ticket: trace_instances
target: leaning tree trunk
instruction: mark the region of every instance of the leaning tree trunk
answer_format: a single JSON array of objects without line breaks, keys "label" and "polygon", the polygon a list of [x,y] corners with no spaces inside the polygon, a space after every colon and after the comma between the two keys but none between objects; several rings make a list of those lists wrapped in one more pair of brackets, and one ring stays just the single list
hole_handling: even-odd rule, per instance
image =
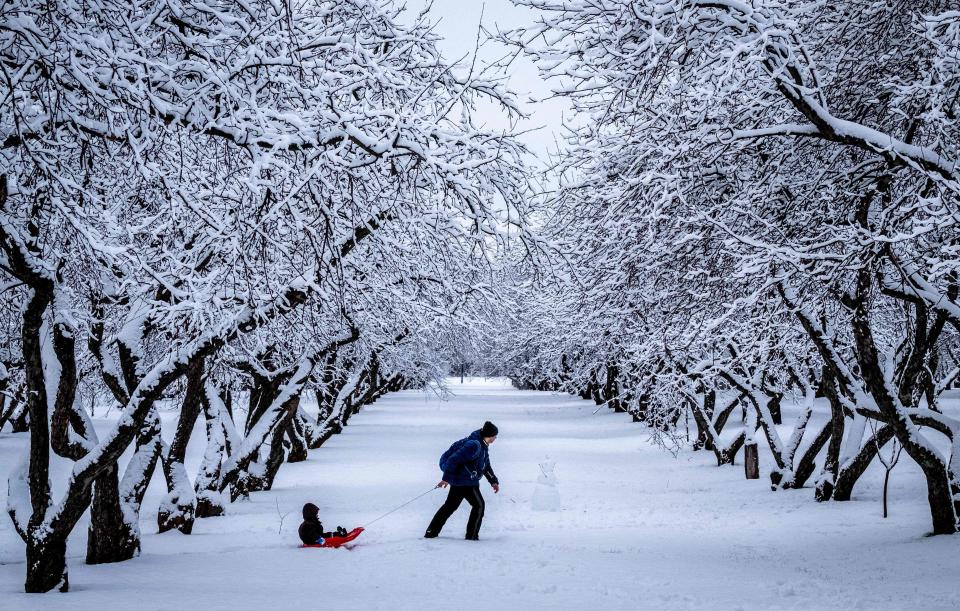
[{"label": "leaning tree trunk", "polygon": [[[249,438],[251,432],[261,421],[278,398],[282,386],[287,376],[277,371],[271,378],[254,374],[250,395],[250,404],[245,425],[245,435]],[[235,483],[231,489],[231,501],[235,501],[239,498],[247,498],[250,493],[267,489],[267,465],[262,459],[259,447],[241,471]]]},{"label": "leaning tree trunk", "polygon": [[688,408],[692,411],[697,429],[697,434],[692,447],[692,451],[698,451],[702,449],[713,450],[713,439],[709,429],[709,422],[712,418],[715,410],[716,402],[716,391],[711,389],[704,394],[702,409],[701,407],[691,405],[697,398],[688,399]]},{"label": "leaning tree trunk", "polygon": [[137,435],[135,451],[128,464],[121,480],[117,480],[117,464],[110,467],[95,480],[93,500],[91,504],[91,521],[88,532],[87,564],[96,564],[126,561],[139,555],[141,547],[139,523],[139,512],[145,492],[154,471],[160,450],[160,421],[155,407],[151,407],[150,412]]},{"label": "leaning tree trunk", "polygon": [[903,448],[922,470],[926,479],[928,500],[934,534],[955,534],[958,530],[958,517],[952,484],[956,479],[927,438],[912,421],[900,402],[899,398],[889,387],[874,340],[867,305],[867,301],[874,278],[871,270],[866,266],[858,273],[857,290],[857,299],[853,320],[853,334],[857,348],[856,355],[865,385]]},{"label": "leaning tree trunk", "polygon": [[268,454],[264,465],[262,479],[262,490],[271,490],[275,477],[283,463],[286,455],[284,444],[284,440],[286,436],[286,424],[277,427],[272,437]]},{"label": "leaning tree trunk", "polygon": [[[771,479],[772,485],[785,489],[797,489],[802,488],[813,474],[816,469],[816,459],[819,454],[830,438],[832,427],[829,421],[822,428],[811,444],[807,449],[801,459],[796,465],[790,479],[783,481],[777,481],[776,476],[771,472]],[[777,473],[776,475],[782,477],[782,474]]]},{"label": "leaning tree trunk", "polygon": [[285,438],[293,435],[294,425],[300,404],[300,395],[303,387],[301,386],[299,391],[292,394],[286,400],[281,407],[282,413],[272,436],[270,451],[264,467],[263,490],[270,490],[281,465],[286,457]]},{"label": "leaning tree trunk", "polygon": [[342,415],[340,411],[343,407],[343,399],[341,395],[347,385],[351,383],[352,378],[341,376],[335,376],[331,375],[322,395],[318,393],[319,414],[314,437],[309,442],[309,449],[318,449],[335,434],[339,434],[342,430]]},{"label": "leaning tree trunk", "polygon": [[311,449],[319,448],[332,436],[341,432],[349,419],[353,409],[352,400],[356,390],[361,381],[362,372],[354,374],[347,378],[336,381],[336,393],[326,418],[318,427],[317,436],[310,444]]},{"label": "leaning tree trunk", "polygon": [[136,556],[140,548],[139,533],[131,530],[123,519],[120,500],[118,467],[115,462],[95,479],[91,507],[91,521],[88,531],[86,564],[97,564],[124,561]]},{"label": "leaning tree trunk", "polygon": [[770,412],[768,401],[772,398],[765,393],[756,393],[750,396],[760,428],[763,432],[775,463],[775,470],[785,471],[790,467],[788,463],[789,453],[783,443],[775,426],[775,420]]},{"label": "leaning tree trunk", "polygon": [[845,424],[845,417],[843,409],[838,393],[840,392],[832,375],[826,374],[823,387],[829,401],[831,412],[830,426],[831,430],[829,443],[823,469],[816,482],[814,495],[818,502],[828,501],[832,496],[840,464],[840,453],[842,448]]},{"label": "leaning tree trunk", "polygon": [[842,465],[836,480],[836,485],[833,492],[833,499],[837,501],[850,501],[854,486],[882,447],[893,438],[894,433],[891,427],[886,425],[879,428],[874,435],[870,437],[858,453]]},{"label": "leaning tree trunk", "polygon": [[231,487],[231,501],[255,490],[262,489],[266,482],[265,474],[266,465],[259,462],[262,447],[282,425],[284,419],[292,416],[298,405],[298,398],[311,374],[314,364],[314,357],[309,356],[302,359],[295,369],[284,373],[285,381],[279,388],[279,392],[267,408],[262,411],[259,418],[252,426],[243,441],[222,467],[222,473],[217,484],[217,490],[221,492]]},{"label": "leaning tree trunk", "polygon": [[796,452],[802,440],[813,411],[813,391],[809,390],[806,397],[805,408],[796,421],[792,434],[783,451],[783,460],[785,467],[772,470],[770,473],[771,489],[776,490],[784,487],[782,482],[792,482],[794,478],[795,460]]},{"label": "leaning tree trunk", "polygon": [[196,494],[182,461],[168,459],[163,466],[164,473],[168,488],[168,493],[164,496],[159,505],[157,518],[159,532],[161,533],[176,529],[185,534],[191,534],[195,518],[197,501]]},{"label": "leaning tree trunk", "polygon": [[934,535],[953,534],[958,531],[957,510],[954,498],[954,491],[951,485],[951,475],[943,461],[927,444],[915,440],[919,437],[913,433],[916,427],[906,418],[893,425],[898,440],[911,457],[921,468],[926,478],[928,498]]},{"label": "leaning tree trunk", "polygon": [[158,511],[158,527],[160,533],[175,529],[185,534],[191,534],[196,512],[197,498],[184,464],[187,447],[202,406],[202,397],[204,390],[204,358],[193,359],[188,365],[185,390],[176,432],[168,449],[162,453],[162,464],[168,492],[161,501]]},{"label": "leaning tree trunk", "polygon": [[722,432],[728,421],[729,417],[744,398],[744,397],[741,393],[736,399],[731,401],[727,406],[716,414],[713,425],[718,434]]},{"label": "leaning tree trunk", "polygon": [[307,460],[308,456],[308,452],[307,441],[309,437],[309,432],[310,427],[302,413],[299,409],[297,413],[293,418],[287,428],[287,432],[290,443],[290,447],[286,459],[287,462],[292,463],[301,462]]},{"label": "leaning tree trunk", "polygon": [[[735,458],[740,449],[744,446],[747,438],[747,433],[746,429],[740,431],[728,445],[722,445],[719,441],[719,432],[697,400],[693,399],[690,406],[694,409],[695,419],[706,435],[705,447],[709,447],[714,453],[718,466],[734,464]],[[735,405],[736,401],[730,404]]]},{"label": "leaning tree trunk", "polygon": [[197,501],[195,517],[200,518],[219,516],[224,515],[227,501],[217,487],[221,474],[222,463],[234,450],[238,441],[234,425],[226,404],[215,386],[209,381],[205,384],[202,402],[205,418],[205,425],[207,444],[202,463],[195,482]]}]

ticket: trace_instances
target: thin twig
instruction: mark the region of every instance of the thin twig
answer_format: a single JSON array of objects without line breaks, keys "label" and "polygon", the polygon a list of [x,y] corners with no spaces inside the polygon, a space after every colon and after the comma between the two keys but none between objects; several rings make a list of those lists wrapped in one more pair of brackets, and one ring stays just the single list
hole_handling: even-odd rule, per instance
[{"label": "thin twig", "polygon": [[278,530],[278,534],[282,534],[282,529],[284,521],[286,517],[293,510],[286,512],[288,513],[281,514],[279,506],[279,500],[275,499],[276,504],[277,512],[280,517],[280,525]]}]

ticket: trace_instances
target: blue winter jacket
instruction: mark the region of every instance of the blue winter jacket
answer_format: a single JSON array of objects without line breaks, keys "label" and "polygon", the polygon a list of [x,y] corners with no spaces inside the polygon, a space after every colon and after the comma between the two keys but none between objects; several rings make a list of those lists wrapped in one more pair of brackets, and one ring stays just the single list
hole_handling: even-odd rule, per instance
[{"label": "blue winter jacket", "polygon": [[466,438],[455,443],[441,459],[441,467],[443,471],[443,480],[454,486],[478,486],[481,476],[485,476],[491,484],[499,484],[490,464],[488,448],[483,441],[479,430],[472,433]]}]

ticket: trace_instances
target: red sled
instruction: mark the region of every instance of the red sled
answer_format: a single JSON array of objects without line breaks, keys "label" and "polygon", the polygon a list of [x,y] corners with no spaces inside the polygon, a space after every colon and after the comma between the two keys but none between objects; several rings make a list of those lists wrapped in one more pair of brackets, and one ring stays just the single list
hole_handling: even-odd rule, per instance
[{"label": "red sled", "polygon": [[322,544],[303,544],[299,547],[306,548],[338,548],[345,544],[350,542],[357,538],[364,530],[361,526],[352,530],[344,536],[334,536],[326,538]]}]

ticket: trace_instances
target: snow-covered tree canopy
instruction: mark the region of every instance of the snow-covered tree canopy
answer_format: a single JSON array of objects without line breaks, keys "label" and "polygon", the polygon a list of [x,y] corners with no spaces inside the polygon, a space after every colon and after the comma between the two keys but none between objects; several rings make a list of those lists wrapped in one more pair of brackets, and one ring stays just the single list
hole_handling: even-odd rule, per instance
[{"label": "snow-covered tree canopy", "polygon": [[[471,111],[479,98],[515,112],[514,102],[498,81],[443,62],[425,18],[404,26],[392,2],[106,2],[20,2],[4,6],[0,246],[7,297],[22,303],[17,329],[31,438],[31,459],[11,478],[10,516],[27,543],[30,562],[27,590],[47,590],[65,581],[63,542],[89,504],[92,508],[90,563],[133,556],[139,548],[137,513],[156,462],[161,462],[171,491],[161,508],[161,527],[189,531],[195,511],[218,513],[218,493],[234,485],[234,496],[270,483],[286,443],[318,445],[356,409],[393,387],[434,376],[442,355],[436,341],[466,303],[488,290],[491,256],[509,234],[532,252],[541,248],[526,233],[524,149],[513,138],[475,125]],[[90,386],[93,371],[123,412],[113,430],[98,438],[77,399],[78,360]],[[182,467],[184,447],[201,411],[207,420],[209,454],[194,490]],[[50,495],[47,448],[50,443],[58,454],[77,461],[60,502]],[[253,387],[243,432],[233,431],[229,389],[247,378]],[[169,446],[161,440],[158,401],[182,396],[176,436]],[[316,432],[296,405],[305,387],[324,397]],[[396,347],[412,340],[430,357],[408,359]],[[118,474],[117,459],[135,439],[137,452]]]},{"label": "snow-covered tree canopy", "polygon": [[[817,484],[818,498],[829,498],[835,488],[849,499],[850,473],[868,463],[876,443],[863,440],[865,418],[882,422],[881,439],[896,438],[925,471],[935,533],[957,529],[958,421],[937,411],[936,398],[956,377],[959,320],[957,237],[960,65],[960,15],[947,3],[668,1],[664,2],[516,0],[540,12],[537,26],[500,34],[502,40],[527,52],[578,113],[560,164],[560,188],[546,198],[553,211],[548,234],[567,248],[571,271],[554,291],[533,285],[517,303],[506,334],[516,338],[508,371],[523,385],[571,390],[658,424],[667,434],[686,412],[696,416],[700,444],[713,448],[720,463],[732,461],[739,446],[754,444],[754,430],[761,426],[778,464],[772,477],[774,486],[802,486],[819,451],[829,441],[826,463]],[[792,461],[807,420],[796,423],[794,440],[780,440],[774,428],[783,394],[830,396],[835,416],[797,466]],[[738,401],[747,405],[744,431],[728,446],[717,437]],[[936,448],[945,434],[952,459]]]}]

